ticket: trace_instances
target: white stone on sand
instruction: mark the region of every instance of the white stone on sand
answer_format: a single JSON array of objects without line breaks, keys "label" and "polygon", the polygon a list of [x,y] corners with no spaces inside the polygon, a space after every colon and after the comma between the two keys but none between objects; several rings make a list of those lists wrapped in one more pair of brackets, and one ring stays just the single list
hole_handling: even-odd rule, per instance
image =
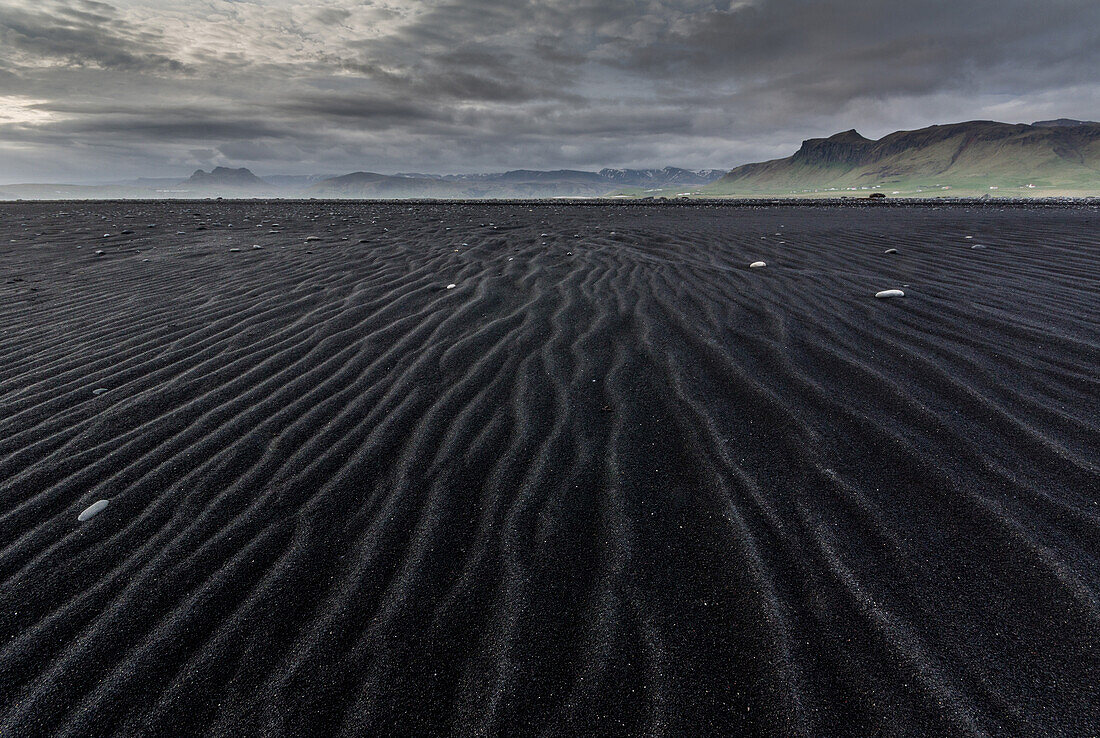
[{"label": "white stone on sand", "polygon": [[897,253],[897,249],[895,248],[891,248],[884,251],[885,254],[895,254]]},{"label": "white stone on sand", "polygon": [[88,520],[95,516],[109,505],[109,501],[105,499],[101,499],[89,506],[78,515],[78,521],[83,522]]},{"label": "white stone on sand", "polygon": [[875,295],[876,298],[885,299],[885,298],[904,297],[904,292],[899,289],[891,289],[878,292]]},{"label": "white stone on sand", "polygon": [[762,261],[757,261],[750,264],[748,268],[761,268],[766,266],[766,263]]},{"label": "white stone on sand", "polygon": [[453,284],[448,284],[446,287],[447,290],[452,289],[456,287],[458,285],[451,283]]}]

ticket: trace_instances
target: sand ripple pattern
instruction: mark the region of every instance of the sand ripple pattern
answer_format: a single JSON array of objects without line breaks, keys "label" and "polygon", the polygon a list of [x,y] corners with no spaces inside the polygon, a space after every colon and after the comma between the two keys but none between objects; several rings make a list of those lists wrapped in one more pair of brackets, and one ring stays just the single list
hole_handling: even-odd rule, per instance
[{"label": "sand ripple pattern", "polygon": [[[0,204],[0,736],[178,735],[1086,735],[1100,724],[1100,214],[1095,207],[772,207],[316,202]],[[111,504],[85,523],[76,515],[100,498]],[[902,287],[905,298],[874,300],[876,291]]]}]

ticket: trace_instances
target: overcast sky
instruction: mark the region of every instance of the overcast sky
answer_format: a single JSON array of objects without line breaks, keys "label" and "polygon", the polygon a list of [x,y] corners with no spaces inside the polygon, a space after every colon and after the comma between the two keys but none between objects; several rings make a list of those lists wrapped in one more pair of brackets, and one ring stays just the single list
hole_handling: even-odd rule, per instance
[{"label": "overcast sky", "polygon": [[900,129],[979,118],[1024,122],[1053,117],[1100,118],[1100,0],[392,0],[305,3],[294,0],[0,0],[0,183],[35,181],[99,181],[142,176],[186,176],[197,167],[246,166],[258,173],[453,172],[675,165],[715,169],[791,154],[802,139],[854,128],[873,138]]}]

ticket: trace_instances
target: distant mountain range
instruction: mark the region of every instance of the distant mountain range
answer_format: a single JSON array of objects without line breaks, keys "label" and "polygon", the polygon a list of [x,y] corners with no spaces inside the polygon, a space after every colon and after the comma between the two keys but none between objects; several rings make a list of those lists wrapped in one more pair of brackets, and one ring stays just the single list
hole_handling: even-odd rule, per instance
[{"label": "distant mountain range", "polygon": [[216,167],[208,173],[200,169],[193,173],[186,183],[192,187],[218,189],[227,188],[243,190],[270,190],[273,185],[259,178],[246,168],[235,169],[224,167]]},{"label": "distant mountain range", "polygon": [[32,184],[0,186],[0,199],[191,198],[226,197],[344,198],[446,198],[450,199],[648,197],[824,197],[882,195],[926,197],[945,196],[977,197],[1100,196],[1100,123],[1056,118],[1027,125],[974,121],[893,133],[874,141],[853,130],[807,141],[790,157],[740,166],[732,170],[690,170],[681,168],[576,170],[515,170],[490,174],[354,173],[339,175],[276,175],[260,178],[245,168],[216,167],[210,173],[199,169],[186,180],[144,179],[101,185]]},{"label": "distant mountain range", "polygon": [[724,175],[726,170],[693,170],[671,167],[660,169],[604,169],[598,172],[574,170],[516,170],[499,173],[446,175],[405,173],[391,175],[369,172],[356,172],[339,176],[323,175],[277,175],[261,178],[245,168],[216,167],[211,171],[197,170],[186,180],[144,179],[101,185],[36,184],[0,186],[0,199],[166,198],[205,198],[212,197],[359,198],[366,199],[409,198],[485,199],[490,198],[591,198],[607,196],[626,190],[639,194],[666,196],[692,192]]},{"label": "distant mountain range", "polygon": [[702,195],[748,197],[865,195],[872,191],[905,196],[1073,196],[1100,195],[1100,123],[1061,119],[1025,125],[975,121],[893,133],[875,141],[850,130],[829,137],[804,141],[799,151],[787,158],[741,166],[701,190]]}]

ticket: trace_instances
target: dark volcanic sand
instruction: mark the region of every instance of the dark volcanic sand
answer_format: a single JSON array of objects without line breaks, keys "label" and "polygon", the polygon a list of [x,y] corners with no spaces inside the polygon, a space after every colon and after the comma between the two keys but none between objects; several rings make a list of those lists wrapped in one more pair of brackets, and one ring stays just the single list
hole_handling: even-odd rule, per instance
[{"label": "dark volcanic sand", "polygon": [[[1095,207],[784,207],[306,202],[0,204],[0,736],[197,735],[1087,735],[1100,729],[1100,214]],[[111,504],[87,523],[76,516],[101,497]],[[874,300],[875,291],[901,287],[904,299]]]}]

